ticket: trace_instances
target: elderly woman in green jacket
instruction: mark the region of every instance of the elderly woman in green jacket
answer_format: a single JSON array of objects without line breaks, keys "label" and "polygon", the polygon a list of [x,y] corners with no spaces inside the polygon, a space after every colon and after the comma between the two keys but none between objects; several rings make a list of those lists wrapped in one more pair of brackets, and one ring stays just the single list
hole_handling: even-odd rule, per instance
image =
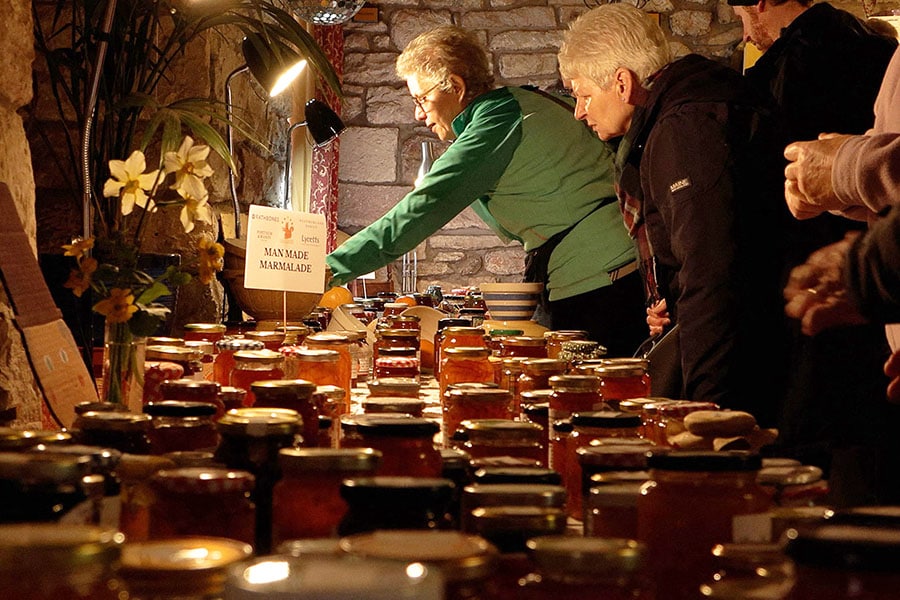
[{"label": "elderly woman in green jacket", "polygon": [[574,118],[570,100],[531,88],[495,87],[486,52],[472,33],[449,25],[422,34],[411,41],[396,62],[397,74],[405,80],[415,105],[415,116],[442,140],[452,142],[421,182],[385,215],[346,241],[326,258],[334,276],[331,284],[342,284],[396,260],[436,232],[469,205],[501,239],[520,241],[528,255],[525,280],[543,282],[549,295],[546,307],[550,329],[581,329],[607,348],[611,356],[630,356],[646,336],[643,283],[637,271],[635,248],[624,227],[613,187],[614,175],[611,149]]}]

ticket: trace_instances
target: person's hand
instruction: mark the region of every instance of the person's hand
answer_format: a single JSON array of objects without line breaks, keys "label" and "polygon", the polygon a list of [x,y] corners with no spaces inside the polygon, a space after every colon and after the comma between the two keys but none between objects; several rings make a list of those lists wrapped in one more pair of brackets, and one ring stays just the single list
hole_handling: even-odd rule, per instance
[{"label": "person's hand", "polygon": [[842,266],[851,245],[860,232],[850,232],[841,241],[824,247],[812,253],[804,264],[799,265],[791,271],[784,293],[786,302],[785,313],[790,317],[801,321],[801,329],[804,334],[812,336],[826,329],[841,326],[861,324],[866,322],[852,302],[842,279]]},{"label": "person's hand", "polygon": [[665,299],[662,299],[647,308],[647,320],[650,336],[654,337],[659,335],[663,332],[665,328],[671,324],[671,320],[669,316]]},{"label": "person's hand", "polygon": [[887,399],[891,402],[896,403],[900,403],[900,349],[893,352],[887,360],[884,366],[884,372],[891,380],[887,387]]},{"label": "person's hand", "polygon": [[789,210],[798,219],[808,219],[830,210],[839,210],[845,208],[836,195],[832,183],[832,169],[836,152],[850,135],[821,134],[818,140],[792,143],[785,148],[784,155],[789,162],[785,169],[785,197]]}]

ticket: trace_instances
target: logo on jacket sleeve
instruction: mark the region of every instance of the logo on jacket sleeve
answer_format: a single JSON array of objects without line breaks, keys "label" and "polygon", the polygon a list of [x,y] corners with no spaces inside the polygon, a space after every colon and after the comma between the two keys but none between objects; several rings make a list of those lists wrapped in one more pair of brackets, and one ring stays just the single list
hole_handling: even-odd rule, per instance
[{"label": "logo on jacket sleeve", "polygon": [[685,189],[691,186],[691,182],[689,177],[685,177],[674,182],[670,186],[670,193],[674,193],[681,190]]}]

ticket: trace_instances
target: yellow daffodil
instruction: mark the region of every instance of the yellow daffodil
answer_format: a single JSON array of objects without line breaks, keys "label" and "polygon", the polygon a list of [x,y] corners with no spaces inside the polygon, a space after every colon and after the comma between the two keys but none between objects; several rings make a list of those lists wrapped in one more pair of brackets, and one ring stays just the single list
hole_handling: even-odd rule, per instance
[{"label": "yellow daffodil", "polygon": [[198,271],[199,278],[203,284],[207,284],[211,283],[215,277],[215,273],[222,270],[224,266],[224,247],[205,236],[198,241],[199,260]]},{"label": "yellow daffodil", "polygon": [[190,136],[186,136],[177,152],[167,152],[164,157],[164,166],[167,174],[175,173],[175,181],[171,189],[183,192],[182,197],[201,198],[207,193],[203,180],[213,175],[213,170],[207,161],[210,150],[209,146],[205,145],[194,146],[194,141]]},{"label": "yellow daffodil", "polygon": [[186,233],[190,233],[194,228],[194,221],[199,220],[211,224],[213,223],[213,214],[208,202],[208,194],[204,189],[204,194],[198,199],[187,194],[186,189],[178,189],[179,195],[183,198],[184,202],[180,215],[180,219]]},{"label": "yellow daffodil", "polygon": [[96,259],[89,257],[85,257],[79,261],[80,268],[71,270],[69,278],[63,286],[72,290],[76,297],[81,297],[86,290],[90,287],[93,274],[97,269],[98,265]]},{"label": "yellow daffodil", "polygon": [[103,191],[104,197],[120,197],[121,203],[121,215],[128,215],[132,212],[135,205],[151,211],[155,209],[155,205],[145,192],[150,191],[157,181],[159,170],[144,173],[146,166],[145,156],[141,151],[135,150],[126,161],[116,160],[109,160],[110,173],[112,177],[106,181]]},{"label": "yellow daffodil", "polygon": [[93,308],[97,312],[105,316],[108,323],[122,323],[127,322],[138,309],[134,302],[134,296],[130,289],[112,288],[108,297],[96,303]]},{"label": "yellow daffodil", "polygon": [[[80,262],[85,253],[92,249],[94,245],[94,238],[83,239],[79,238],[73,240],[73,243],[62,246],[65,251],[64,256],[73,256],[76,260]],[[94,268],[96,269],[96,264]]]}]

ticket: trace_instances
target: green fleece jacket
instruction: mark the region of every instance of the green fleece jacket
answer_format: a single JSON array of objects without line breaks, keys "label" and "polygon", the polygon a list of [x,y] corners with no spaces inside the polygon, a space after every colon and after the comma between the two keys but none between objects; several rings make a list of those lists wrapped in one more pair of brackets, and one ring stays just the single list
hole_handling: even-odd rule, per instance
[{"label": "green fleece jacket", "polygon": [[386,265],[411,250],[469,206],[503,239],[522,243],[526,251],[535,249],[555,234],[576,225],[552,253],[549,264],[550,300],[560,300],[611,284],[607,273],[636,259],[633,244],[625,230],[613,188],[614,175],[611,150],[560,104],[532,90],[505,86],[477,97],[451,123],[457,138],[436,161],[421,183],[378,220],[352,237],[326,257],[334,276],[331,284],[341,284]]}]

